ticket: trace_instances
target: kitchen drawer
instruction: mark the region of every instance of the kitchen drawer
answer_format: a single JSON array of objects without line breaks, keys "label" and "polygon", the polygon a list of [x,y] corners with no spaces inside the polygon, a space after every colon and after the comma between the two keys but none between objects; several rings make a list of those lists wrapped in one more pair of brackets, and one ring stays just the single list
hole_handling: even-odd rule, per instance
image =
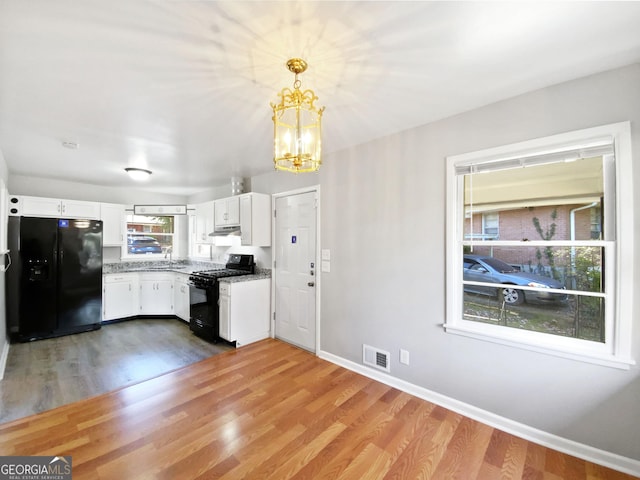
[{"label": "kitchen drawer", "polygon": [[103,278],[104,283],[115,283],[129,280],[136,279],[137,281],[138,275],[136,274],[105,274],[104,273]]}]

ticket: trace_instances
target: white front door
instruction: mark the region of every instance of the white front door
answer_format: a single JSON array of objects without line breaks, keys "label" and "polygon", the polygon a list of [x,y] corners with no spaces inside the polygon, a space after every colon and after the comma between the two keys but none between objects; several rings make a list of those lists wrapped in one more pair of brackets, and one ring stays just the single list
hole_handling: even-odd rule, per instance
[{"label": "white front door", "polygon": [[276,247],[274,275],[275,285],[275,337],[314,352],[316,348],[316,289],[317,279],[316,256],[316,224],[317,220],[316,191],[276,197],[275,204],[276,213],[275,222],[275,243]]}]

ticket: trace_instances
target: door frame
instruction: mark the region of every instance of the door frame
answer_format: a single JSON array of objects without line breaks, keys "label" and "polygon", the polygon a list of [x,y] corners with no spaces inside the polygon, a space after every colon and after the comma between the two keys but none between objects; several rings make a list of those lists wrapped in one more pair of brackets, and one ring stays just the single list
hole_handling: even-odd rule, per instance
[{"label": "door frame", "polygon": [[276,312],[275,308],[276,288],[277,277],[275,272],[276,250],[278,246],[276,242],[276,217],[275,212],[276,200],[282,198],[307,193],[315,193],[316,199],[316,232],[315,251],[314,255],[316,268],[315,283],[315,350],[313,353],[317,356],[320,351],[321,313],[321,280],[320,255],[321,247],[320,243],[321,235],[321,189],[320,184],[293,190],[272,194],[272,205],[271,209],[272,213],[272,264],[271,313],[271,338],[275,338],[276,321],[275,320]]}]

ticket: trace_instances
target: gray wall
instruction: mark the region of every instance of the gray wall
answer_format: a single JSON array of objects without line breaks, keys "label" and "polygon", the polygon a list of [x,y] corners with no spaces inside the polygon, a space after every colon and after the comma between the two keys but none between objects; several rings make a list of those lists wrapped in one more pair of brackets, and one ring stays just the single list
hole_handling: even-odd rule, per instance
[{"label": "gray wall", "polygon": [[[441,326],[445,319],[445,156],[626,120],[632,121],[633,150],[640,153],[640,65],[636,65],[540,90],[326,156],[319,176],[289,176],[287,180],[275,174],[252,178],[252,184],[271,193],[316,183],[321,184],[321,247],[331,249],[331,272],[322,274],[321,325],[321,349],[360,364],[363,342],[392,352],[392,375],[425,388],[550,433],[640,461],[640,370],[636,365],[628,371],[594,365],[445,333]],[[640,208],[635,209],[635,268],[637,284],[640,264]],[[410,351],[411,366],[400,365],[397,360],[400,347]],[[636,321],[633,355],[639,358],[640,327]],[[640,185],[640,167],[634,170],[635,183]],[[633,299],[636,318],[639,311],[638,299]],[[635,206],[640,205],[640,193],[635,191]]]},{"label": "gray wall", "polygon": [[[5,304],[6,306],[5,291],[5,273],[1,271],[0,276],[0,360],[8,353],[4,351],[8,344],[6,328],[6,311]],[[8,169],[2,152],[0,149],[0,177],[6,185],[8,181]],[[4,372],[0,370],[0,379]]]}]

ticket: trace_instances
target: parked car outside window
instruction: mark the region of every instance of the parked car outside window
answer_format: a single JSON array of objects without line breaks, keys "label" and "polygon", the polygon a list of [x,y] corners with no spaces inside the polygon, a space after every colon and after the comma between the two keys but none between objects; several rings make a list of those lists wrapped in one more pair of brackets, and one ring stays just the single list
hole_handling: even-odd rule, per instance
[{"label": "parked car outside window", "polygon": [[162,248],[159,242],[155,238],[147,236],[128,236],[128,253],[133,254],[157,254],[162,253]]},{"label": "parked car outside window", "polygon": [[540,291],[525,291],[514,288],[518,285],[540,288],[564,289],[564,285],[552,278],[531,273],[523,272],[501,260],[490,256],[470,255],[464,255],[463,268],[463,280],[468,281],[503,284],[506,286],[501,288],[464,284],[464,291],[467,292],[497,297],[499,294],[506,304],[518,305],[526,301],[530,303],[560,302],[567,300],[567,295],[563,294]]}]

